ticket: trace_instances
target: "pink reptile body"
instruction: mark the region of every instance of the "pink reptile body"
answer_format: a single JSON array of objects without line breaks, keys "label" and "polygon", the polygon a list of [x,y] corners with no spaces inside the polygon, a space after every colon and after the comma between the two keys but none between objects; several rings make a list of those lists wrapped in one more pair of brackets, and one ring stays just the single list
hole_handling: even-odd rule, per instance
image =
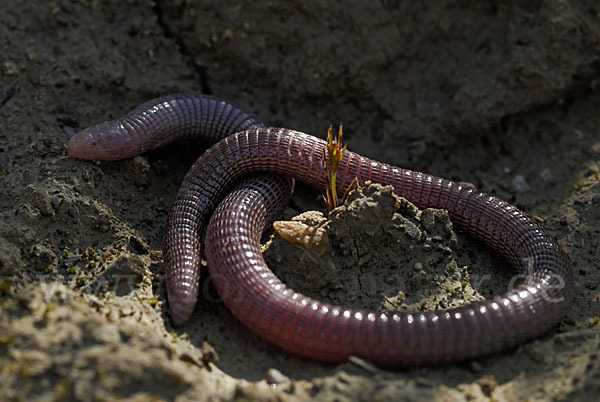
[{"label": "pink reptile body", "polygon": [[[147,102],[120,119],[91,127],[74,136],[69,143],[69,155],[84,159],[118,159],[131,156],[180,138],[222,139],[199,158],[186,175],[172,207],[166,229],[164,250],[169,302],[174,325],[183,325],[193,312],[197,301],[200,270],[201,234],[207,222],[205,250],[211,277],[223,301],[244,324],[265,339],[291,352],[321,360],[340,362],[354,355],[384,366],[431,363],[461,360],[505,349],[533,338],[552,328],[565,314],[573,298],[574,282],[569,260],[556,242],[526,214],[506,202],[447,180],[377,162],[347,151],[338,169],[338,188],[342,194],[354,179],[392,185],[397,193],[422,208],[434,207],[448,210],[455,227],[481,240],[508,260],[527,280],[505,294],[460,308],[419,313],[380,314],[328,305],[295,292],[276,278],[262,259],[259,241],[262,230],[288,202],[293,182],[285,177],[293,177],[321,189],[325,187],[322,166],[325,141],[290,129],[265,128],[259,120],[228,103],[200,95],[177,94]],[[230,193],[232,187],[250,172],[273,172],[284,176],[260,174],[246,180]]]}]

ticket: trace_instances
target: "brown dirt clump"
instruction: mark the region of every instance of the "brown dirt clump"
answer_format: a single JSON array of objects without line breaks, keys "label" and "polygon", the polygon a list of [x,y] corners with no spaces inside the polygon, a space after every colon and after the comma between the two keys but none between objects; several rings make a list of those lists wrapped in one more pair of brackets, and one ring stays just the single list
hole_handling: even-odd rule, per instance
[{"label": "brown dirt clump", "polygon": [[[457,260],[458,240],[446,211],[433,209],[420,210],[406,199],[396,196],[392,186],[371,185],[350,192],[345,204],[331,211],[328,220],[322,213],[307,212],[291,219],[297,228],[296,234],[300,241],[291,242],[276,235],[265,252],[265,259],[277,275],[291,287],[308,295],[334,304],[352,308],[392,312],[397,311],[419,311],[450,308],[484,298],[470,284],[468,266],[459,266]],[[314,236],[302,237],[310,227],[323,230],[322,236],[328,239],[326,250],[314,250]]]}]

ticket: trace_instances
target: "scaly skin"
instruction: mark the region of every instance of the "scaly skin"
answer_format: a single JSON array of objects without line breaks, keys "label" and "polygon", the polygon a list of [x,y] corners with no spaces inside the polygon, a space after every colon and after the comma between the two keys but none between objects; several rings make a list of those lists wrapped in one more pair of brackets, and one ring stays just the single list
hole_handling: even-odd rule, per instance
[{"label": "scaly skin", "polygon": [[[254,128],[238,130],[239,125],[229,123],[226,130],[220,122],[230,122],[210,102],[219,103],[228,116],[244,113],[235,107],[227,108],[213,98],[188,95],[176,95],[147,103],[126,115],[135,125],[119,120],[85,130],[72,138],[68,148],[71,156],[85,158],[107,155],[130,156],[151,147],[186,135],[192,130],[197,137],[203,132],[212,139],[237,131],[241,131],[220,141],[201,156],[186,175],[170,212],[165,238],[164,253],[172,320],[175,325],[181,325],[189,319],[197,301],[200,264],[200,234],[212,214],[211,222],[206,231],[206,255],[212,280],[225,304],[244,324],[267,340],[291,352],[317,359],[340,362],[353,355],[387,366],[456,361],[504,349],[531,339],[552,328],[565,314],[573,299],[574,283],[569,259],[556,242],[526,214],[506,202],[447,180],[377,162],[347,151],[339,166],[337,176],[339,192],[343,193],[354,179],[392,185],[397,193],[422,208],[447,209],[455,227],[481,240],[507,259],[528,280],[505,294],[460,308],[420,313],[379,314],[328,305],[302,295],[288,288],[275,277],[261,257],[258,241],[264,225],[287,203],[292,182],[282,177],[265,175],[254,177],[227,196],[229,189],[248,173],[269,171],[298,179],[320,189],[325,186],[322,165],[325,141],[289,129],[263,128],[258,120],[250,120]],[[157,104],[169,103],[169,120],[164,121],[155,115]],[[190,104],[204,104],[209,112],[198,113]],[[206,116],[212,123],[205,123],[199,115]],[[118,136],[128,136],[126,140],[114,140]],[[174,120],[180,128],[172,130]],[[215,211],[214,206],[227,195]]]}]

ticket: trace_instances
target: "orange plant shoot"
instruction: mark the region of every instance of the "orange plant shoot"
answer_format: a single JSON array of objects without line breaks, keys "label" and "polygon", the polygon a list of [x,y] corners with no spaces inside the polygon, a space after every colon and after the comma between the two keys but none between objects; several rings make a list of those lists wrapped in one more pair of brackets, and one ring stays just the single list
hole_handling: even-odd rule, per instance
[{"label": "orange plant shoot", "polygon": [[330,211],[338,206],[338,199],[336,187],[336,172],[345,152],[347,145],[342,146],[343,128],[340,123],[337,139],[333,138],[332,126],[330,124],[328,131],[328,138],[323,162],[325,171],[326,181],[326,194],[324,198],[327,205],[328,211]]}]

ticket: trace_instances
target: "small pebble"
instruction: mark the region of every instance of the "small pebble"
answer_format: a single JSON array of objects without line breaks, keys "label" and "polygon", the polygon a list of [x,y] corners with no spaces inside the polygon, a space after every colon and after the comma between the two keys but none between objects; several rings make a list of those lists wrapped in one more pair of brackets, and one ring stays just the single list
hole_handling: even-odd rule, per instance
[{"label": "small pebble", "polygon": [[33,195],[33,204],[39,211],[42,216],[46,217],[53,216],[54,212],[49,194],[44,190],[36,190]]},{"label": "small pebble", "polygon": [[18,74],[19,68],[17,64],[11,61],[6,61],[1,65],[0,66],[0,70],[4,76],[13,76]]},{"label": "small pebble", "polygon": [[470,362],[470,370],[474,373],[478,373],[482,371],[483,369],[483,368],[482,364],[474,360]]},{"label": "small pebble", "polygon": [[525,345],[524,349],[526,353],[533,362],[538,363],[543,363],[545,360],[545,355],[542,349],[536,346],[532,345]]},{"label": "small pebble", "polygon": [[529,191],[530,187],[527,182],[524,175],[517,174],[514,178],[512,182],[512,184],[517,191],[518,192],[523,193]]},{"label": "small pebble", "polygon": [[201,348],[202,356],[202,360],[205,364],[209,362],[215,362],[219,360],[219,356],[217,352],[208,342],[204,341],[203,342]]},{"label": "small pebble", "polygon": [[497,382],[494,376],[493,375],[489,375],[482,378],[478,381],[477,382],[479,385],[483,394],[488,397],[490,397],[493,392],[497,387]]},{"label": "small pebble", "polygon": [[271,368],[267,370],[265,378],[268,384],[274,385],[278,385],[288,383],[291,381],[290,378],[281,373],[278,369]]},{"label": "small pebble", "polygon": [[54,211],[58,211],[63,202],[64,199],[63,196],[59,195],[57,196],[52,197],[51,201],[51,205]]},{"label": "small pebble", "polygon": [[56,258],[55,252],[42,244],[36,244],[31,248],[30,252],[30,256],[33,257],[35,269],[39,271],[43,271],[49,267],[53,263]]},{"label": "small pebble", "polygon": [[469,182],[466,182],[462,181],[457,183],[464,188],[474,190],[476,190],[476,186],[473,184]]},{"label": "small pebble", "polygon": [[351,363],[358,367],[359,367],[368,372],[372,374],[379,373],[380,371],[378,368],[371,363],[365,360],[355,356],[350,356],[348,359],[349,363]]}]

